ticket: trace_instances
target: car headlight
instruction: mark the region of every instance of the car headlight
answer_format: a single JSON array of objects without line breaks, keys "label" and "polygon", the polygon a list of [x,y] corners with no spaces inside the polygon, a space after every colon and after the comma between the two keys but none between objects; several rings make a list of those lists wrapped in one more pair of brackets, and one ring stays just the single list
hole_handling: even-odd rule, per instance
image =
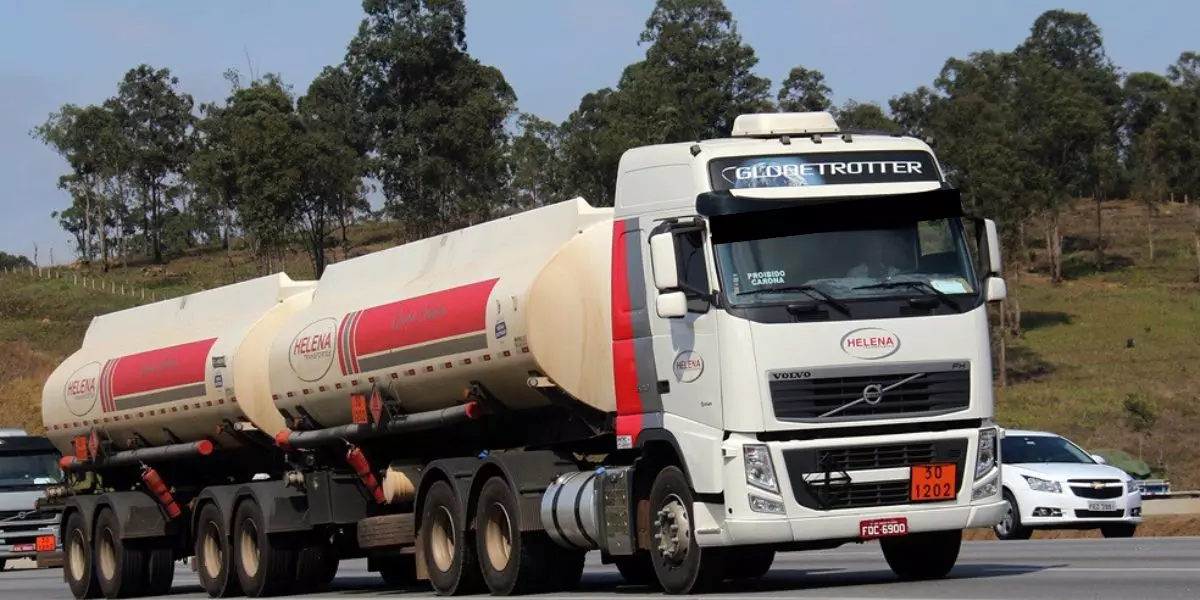
[{"label": "car headlight", "polygon": [[1023,476],[1032,490],[1036,491],[1052,493],[1062,493],[1061,485],[1057,482],[1047,480],[1030,476]]},{"label": "car headlight", "polygon": [[1140,487],[1137,480],[1131,479],[1126,482],[1126,487],[1127,493],[1133,493],[1139,491]]},{"label": "car headlight", "polygon": [[742,447],[747,484],[765,491],[779,494],[779,487],[772,460],[768,446],[761,444],[747,444]]},{"label": "car headlight", "polygon": [[977,454],[975,474],[975,478],[978,479],[990,471],[996,464],[996,449],[997,429],[993,428],[980,430],[979,444]]}]

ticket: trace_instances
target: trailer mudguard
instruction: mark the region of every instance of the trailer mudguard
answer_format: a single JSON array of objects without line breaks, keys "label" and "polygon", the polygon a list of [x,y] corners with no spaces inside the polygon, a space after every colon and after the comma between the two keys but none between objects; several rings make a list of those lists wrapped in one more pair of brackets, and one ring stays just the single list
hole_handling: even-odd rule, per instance
[{"label": "trailer mudguard", "polygon": [[308,519],[308,502],[303,492],[288,486],[281,480],[207,487],[197,497],[195,514],[200,513],[200,507],[205,503],[214,503],[220,509],[226,532],[232,532],[234,516],[239,502],[254,501],[261,507],[264,520],[263,527],[267,533],[280,533],[312,530],[312,526]]},{"label": "trailer mudguard", "polygon": [[100,498],[98,495],[75,495],[69,497],[65,502],[65,507],[59,523],[59,538],[65,544],[67,539],[66,528],[70,515],[77,512],[82,515],[84,522],[85,540],[91,544],[93,535],[95,517]]},{"label": "trailer mudguard", "polygon": [[[474,528],[475,505],[479,492],[490,477],[497,474],[506,480],[521,504],[521,527],[523,532],[542,530],[540,515],[542,495],[558,475],[578,470],[579,466],[575,462],[552,451],[530,451],[526,452],[496,453],[476,458],[459,458],[434,461],[426,470],[423,479],[428,479],[431,472],[439,472],[449,479],[467,515],[468,528]],[[422,485],[421,492],[428,487]]]},{"label": "trailer mudguard", "polygon": [[106,508],[113,510],[120,524],[120,539],[132,539],[162,537],[174,533],[176,527],[167,517],[160,504],[149,495],[139,491],[121,491],[95,495],[83,495],[73,496],[68,499],[59,526],[60,539],[66,539],[65,527],[69,517],[74,512],[78,512],[83,516],[87,541],[92,542],[95,521],[100,510]]}]

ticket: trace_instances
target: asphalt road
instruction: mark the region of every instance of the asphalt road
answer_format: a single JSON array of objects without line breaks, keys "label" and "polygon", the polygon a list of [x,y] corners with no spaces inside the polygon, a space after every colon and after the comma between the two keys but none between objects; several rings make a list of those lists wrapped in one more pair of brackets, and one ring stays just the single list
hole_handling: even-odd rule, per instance
[{"label": "asphalt road", "polygon": [[[1052,540],[1021,542],[977,542],[965,544],[958,566],[946,580],[917,583],[896,583],[876,544],[849,546],[837,550],[779,555],[769,576],[749,586],[728,584],[707,599],[718,600],[756,596],[767,598],[950,599],[1016,600],[1021,599],[1076,600],[1086,599],[1193,600],[1200,597],[1200,538],[1136,538],[1125,540]],[[0,573],[0,597],[24,600],[71,598],[58,569],[39,570],[10,570]],[[343,561],[332,591],[302,596],[307,598],[432,597],[429,591],[402,592],[383,588],[377,576],[365,570],[365,561]],[[595,562],[588,565],[581,590],[564,597],[589,598],[665,597],[623,583],[616,571],[598,564],[598,553]],[[176,576],[173,599],[206,598],[190,569],[181,564]],[[560,596],[535,596],[546,600]]]}]

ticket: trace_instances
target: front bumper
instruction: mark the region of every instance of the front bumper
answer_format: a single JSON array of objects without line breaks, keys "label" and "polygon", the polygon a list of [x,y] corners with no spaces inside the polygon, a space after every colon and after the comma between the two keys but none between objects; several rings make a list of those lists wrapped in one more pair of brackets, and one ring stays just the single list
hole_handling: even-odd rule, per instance
[{"label": "front bumper", "polygon": [[[1006,510],[999,483],[1000,467],[993,461],[980,477],[975,477],[979,451],[980,429],[958,429],[949,431],[833,439],[779,441],[767,443],[779,492],[773,493],[747,484],[743,454],[744,444],[762,443],[748,436],[733,435],[724,443],[724,504],[695,503],[696,541],[703,546],[721,546],[858,540],[863,521],[904,518],[909,533],[989,527],[1000,522]],[[953,498],[935,501],[912,501],[912,469],[933,463],[954,465],[957,472]]]},{"label": "front bumper", "polygon": [[1142,499],[1139,492],[1126,493],[1119,497],[1108,499],[1091,499],[1077,496],[1063,483],[1063,492],[1055,493],[1026,490],[1022,492],[1017,500],[1022,526],[1038,528],[1065,528],[1077,526],[1097,525],[1105,523],[1121,523],[1138,524],[1142,523]]}]

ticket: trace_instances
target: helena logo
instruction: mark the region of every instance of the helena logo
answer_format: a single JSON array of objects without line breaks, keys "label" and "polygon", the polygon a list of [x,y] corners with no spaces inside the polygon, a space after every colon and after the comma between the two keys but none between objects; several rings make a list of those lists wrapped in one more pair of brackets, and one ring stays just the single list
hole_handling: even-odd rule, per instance
[{"label": "helena logo", "polygon": [[899,349],[900,341],[896,335],[886,330],[878,328],[864,328],[849,332],[841,339],[841,349],[850,356],[866,360],[871,360],[883,358],[892,355]]}]

